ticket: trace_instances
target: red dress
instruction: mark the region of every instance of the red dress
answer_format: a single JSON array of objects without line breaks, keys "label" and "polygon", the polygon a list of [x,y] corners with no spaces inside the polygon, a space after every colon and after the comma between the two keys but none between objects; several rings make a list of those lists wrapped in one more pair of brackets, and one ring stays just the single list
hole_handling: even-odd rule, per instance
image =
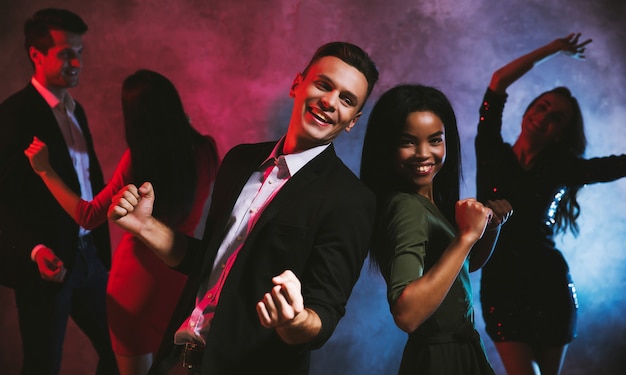
[{"label": "red dress", "polygon": [[[125,232],[113,254],[112,264],[107,287],[107,312],[109,329],[114,352],[121,355],[133,356],[156,352],[165,332],[170,319],[186,281],[186,276],[169,268],[152,251],[130,233]],[[82,227],[93,228],[107,220],[107,212],[114,194],[130,182],[130,151],[126,150],[110,182],[91,202],[81,201],[76,210],[75,219]],[[176,230],[192,236],[206,213],[205,208],[215,176],[214,162],[207,146],[205,150],[199,150],[197,158],[198,185],[192,210],[186,219]]]}]

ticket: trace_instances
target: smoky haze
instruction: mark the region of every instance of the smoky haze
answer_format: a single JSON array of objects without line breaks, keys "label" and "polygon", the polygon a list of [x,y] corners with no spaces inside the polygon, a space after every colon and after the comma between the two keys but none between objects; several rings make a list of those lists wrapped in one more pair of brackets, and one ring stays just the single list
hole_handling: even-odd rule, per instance
[{"label": "smoky haze", "polygon": [[[375,100],[385,90],[400,83],[421,83],[438,87],[450,97],[457,115],[462,140],[464,177],[462,197],[475,196],[475,165],[473,144],[478,118],[478,108],[493,71],[512,59],[554,39],[577,31],[594,40],[588,48],[586,62],[559,55],[534,69],[508,90],[510,96],[505,109],[503,135],[506,141],[513,142],[519,132],[522,110],[538,93],[562,84],[568,86],[581,103],[588,137],[587,157],[624,153],[626,146],[626,2],[618,0],[534,0],[518,1],[496,0],[398,0],[328,1],[282,0],[246,1],[184,0],[32,1],[24,2],[0,0],[0,101],[25,86],[32,72],[23,49],[22,22],[40,7],[65,7],[80,14],[90,26],[85,38],[84,67],[80,85],[71,92],[85,107],[106,179],[111,176],[125,148],[120,101],[121,81],[140,67],[155,70],[169,77],[176,84],[194,126],[216,139],[221,156],[235,144],[276,139],[286,130],[292,102],[288,94],[293,79],[319,45],[332,40],[350,41],[369,51],[379,68],[382,76],[353,132],[341,135],[336,143],[338,153],[350,168],[358,172],[361,148],[367,117]],[[578,338],[569,347],[562,374],[622,374],[626,366],[626,323],[622,316],[626,308],[626,179],[616,182],[586,186],[580,193],[580,235],[559,237],[557,243],[569,262],[580,300]],[[406,337],[392,322],[382,278],[366,266],[348,304],[346,315],[328,344],[313,353],[312,375],[396,374]],[[12,374],[19,373],[21,355],[12,290],[0,287],[0,367]],[[71,324],[66,342],[62,374],[87,373],[95,366],[95,356],[86,338]],[[478,296],[480,272],[473,276],[476,323],[497,374],[505,373],[492,343],[485,333]],[[112,230],[114,246],[119,239],[120,231]]]}]

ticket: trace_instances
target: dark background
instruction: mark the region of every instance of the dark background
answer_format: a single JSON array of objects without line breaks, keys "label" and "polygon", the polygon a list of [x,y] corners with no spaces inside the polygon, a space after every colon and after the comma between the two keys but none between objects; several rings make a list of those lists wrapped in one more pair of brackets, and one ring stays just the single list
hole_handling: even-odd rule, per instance
[{"label": "dark background", "polygon": [[[510,98],[505,113],[504,139],[512,142],[518,134],[522,110],[535,95],[557,85],[568,85],[581,102],[589,143],[587,157],[624,153],[626,142],[626,27],[626,2],[622,0],[536,0],[516,1],[494,0],[361,0],[325,1],[287,0],[241,1],[185,0],[30,1],[0,0],[0,101],[24,86],[32,73],[23,45],[22,22],[40,7],[65,7],[80,14],[91,27],[85,38],[84,67],[80,86],[71,92],[86,109],[106,179],[110,177],[125,148],[120,105],[121,80],[141,67],[163,72],[177,85],[194,126],[216,138],[221,155],[238,143],[277,139],[285,130],[292,103],[288,95],[291,82],[319,45],[336,39],[356,43],[369,52],[380,67],[381,79],[356,128],[336,141],[339,154],[354,171],[358,171],[362,139],[368,114],[378,95],[397,83],[416,82],[437,86],[449,96],[457,113],[463,145],[465,178],[462,190],[463,197],[474,196],[474,140],[479,104],[492,72],[513,58],[573,31],[594,39],[583,63],[560,55],[537,68],[509,89]],[[577,239],[567,235],[557,242],[569,260],[580,303],[578,338],[570,345],[563,374],[623,374],[626,368],[626,323],[622,315],[626,309],[626,218],[626,180],[586,187],[581,191],[581,233]],[[365,268],[348,305],[347,313],[329,344],[314,353],[312,374],[395,374],[406,336],[392,322],[381,277]],[[0,287],[0,373],[17,375],[22,358],[12,290]],[[66,343],[62,374],[88,374],[95,368],[93,350],[82,333],[71,324]],[[484,332],[478,297],[479,272],[473,275],[477,325],[498,375],[504,373],[492,344]],[[113,227],[112,240],[116,244],[121,233]]]}]

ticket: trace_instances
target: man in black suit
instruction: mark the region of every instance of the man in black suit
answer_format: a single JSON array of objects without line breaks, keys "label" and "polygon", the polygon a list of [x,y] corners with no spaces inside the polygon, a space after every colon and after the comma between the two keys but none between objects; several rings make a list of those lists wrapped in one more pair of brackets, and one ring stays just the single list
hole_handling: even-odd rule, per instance
[{"label": "man in black suit", "polygon": [[23,347],[23,374],[57,374],[61,366],[62,349],[68,320],[70,316],[92,342],[99,356],[97,374],[116,374],[117,370],[109,339],[105,310],[105,294],[110,262],[110,244],[108,228],[104,226],[91,232],[79,227],[61,208],[41,180],[32,170],[24,152],[35,135],[49,146],[51,164],[67,185],[87,201],[104,186],[102,173],[96,157],[85,114],[81,105],[73,100],[66,89],[77,86],[82,65],[83,35],[88,27],[78,15],[63,9],[44,9],[35,13],[24,25],[25,47],[34,70],[33,77],[26,87],[0,104],[0,208],[0,283],[14,289]]},{"label": "man in black suit", "polygon": [[341,161],[335,153],[332,142],[342,131],[350,131],[360,116],[364,104],[378,78],[376,66],[362,49],[349,43],[333,42],[320,47],[304,71],[297,74],[290,91],[294,104],[287,134],[277,142],[237,146],[226,155],[217,177],[203,242],[197,242],[176,233],[152,217],[151,208],[155,195],[150,184],[145,182],[139,189],[130,184],[114,198],[108,216],[144,241],[169,265],[189,274],[189,280],[150,373],[155,374],[171,373],[173,364],[185,366],[192,373],[217,375],[234,374],[308,374],[310,351],[321,346],[328,340],[345,311],[346,303],[359,274],[368,249],[375,208],[374,196]]}]

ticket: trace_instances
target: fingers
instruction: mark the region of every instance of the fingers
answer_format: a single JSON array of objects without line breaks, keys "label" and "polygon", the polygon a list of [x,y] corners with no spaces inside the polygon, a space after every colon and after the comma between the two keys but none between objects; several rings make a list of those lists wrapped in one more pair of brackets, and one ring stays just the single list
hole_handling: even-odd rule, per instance
[{"label": "fingers", "polygon": [[34,172],[40,175],[50,170],[50,165],[48,159],[48,150],[46,144],[40,140],[36,137],[34,137],[32,142],[29,147],[25,149],[24,153],[28,158],[31,166]]},{"label": "fingers", "polygon": [[281,287],[281,291],[289,304],[298,312],[302,311],[304,308],[303,298],[301,294],[301,285],[300,281],[292,271],[286,269],[282,274],[275,277],[272,280],[273,283]]},{"label": "fingers", "polygon": [[576,48],[579,49],[583,48],[582,49],[584,52],[584,47],[593,41],[591,38],[590,38],[581,43],[576,45]]},{"label": "fingers", "polygon": [[487,221],[493,216],[493,211],[488,207],[487,207],[473,198],[467,198],[457,202],[457,210],[466,215],[470,215],[473,217],[478,217],[482,218]]},{"label": "fingers", "polygon": [[495,224],[504,224],[510,217],[513,213],[513,209],[511,205],[507,200],[502,199],[500,200],[491,200],[487,201],[486,206],[492,209],[494,216]]},{"label": "fingers", "polygon": [[267,328],[276,327],[288,324],[295,319],[296,316],[304,310],[303,298],[301,294],[301,286],[300,282],[294,274],[288,270],[273,278],[272,281],[275,285],[268,293],[265,293],[261,301],[257,303],[257,314],[262,325]]},{"label": "fingers", "polygon": [[493,218],[493,211],[474,199],[464,199],[457,202],[455,213],[455,218],[461,235],[468,235],[477,241],[483,234],[488,222]]},{"label": "fingers", "polygon": [[35,136],[33,139],[33,140],[29,146],[26,150],[29,151],[37,151],[42,149],[43,148],[47,148],[47,146],[45,143]]},{"label": "fingers", "polygon": [[133,185],[129,188],[122,191],[120,197],[119,195],[118,207],[120,207],[128,212],[132,212],[139,202],[141,198],[137,190]]},{"label": "fingers", "polygon": [[63,264],[62,260],[56,256],[52,250],[44,247],[45,248],[40,249],[35,259],[38,266],[41,277],[45,280],[59,283],[63,281],[66,273],[66,269]]},{"label": "fingers", "polygon": [[264,301],[259,301],[256,306],[257,314],[259,318],[259,320],[262,326],[266,328],[272,328],[272,319]]},{"label": "fingers", "polygon": [[257,303],[257,311],[261,323],[264,327],[269,328],[276,327],[283,324],[293,318],[294,312],[290,307],[285,297],[282,293],[280,286],[274,286],[270,292],[265,293],[261,301]]},{"label": "fingers", "polygon": [[25,149],[24,153],[29,159],[32,165],[35,158],[40,155],[47,155],[47,145],[36,137],[34,137],[30,145]]},{"label": "fingers", "polygon": [[135,208],[138,204],[141,198],[138,190],[135,185],[129,184],[114,195],[112,199],[112,203],[109,209],[108,216],[111,219],[115,220],[127,215],[128,213],[133,212]]},{"label": "fingers", "polygon": [[593,41],[589,38],[582,42],[578,42],[581,36],[581,33],[571,33],[566,37],[561,40],[561,50],[567,54],[577,59],[585,59],[584,53],[586,49],[586,45],[587,45]]},{"label": "fingers", "polygon": [[276,327],[284,324],[295,318],[296,311],[290,303],[288,298],[283,290],[281,286],[274,286],[270,292],[264,294],[263,298],[257,305],[257,312],[261,311],[259,317],[262,325],[267,328]]},{"label": "fingers", "polygon": [[570,44],[575,46],[577,48],[581,48],[588,44],[592,42],[592,39],[590,38],[580,43],[579,42],[579,38],[580,40],[581,33],[571,33],[565,38]]},{"label": "fingers", "polygon": [[63,264],[63,263],[60,259],[55,257],[51,262],[46,261],[46,266],[47,266],[45,275],[42,271],[42,278],[51,281],[59,283],[63,282],[64,278],[66,274],[66,269]]},{"label": "fingers", "polygon": [[493,211],[487,207],[484,208],[487,210],[487,218],[486,222],[487,224],[492,222],[494,215]]},{"label": "fingers", "polygon": [[150,198],[154,196],[154,190],[153,185],[149,182],[145,182],[139,187],[138,191],[142,198],[143,197],[148,197]]}]

